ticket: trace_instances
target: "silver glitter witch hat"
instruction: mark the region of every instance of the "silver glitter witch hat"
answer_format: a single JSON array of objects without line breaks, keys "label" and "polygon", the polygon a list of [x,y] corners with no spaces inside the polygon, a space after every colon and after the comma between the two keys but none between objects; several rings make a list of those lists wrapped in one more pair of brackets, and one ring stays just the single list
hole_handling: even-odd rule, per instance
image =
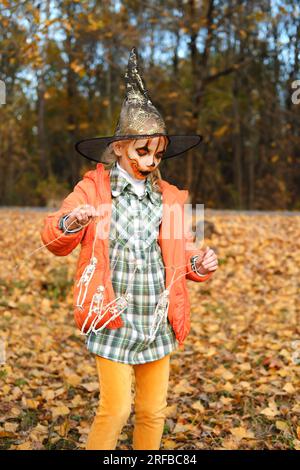
[{"label": "silver glitter witch hat", "polygon": [[75,148],[81,155],[90,160],[98,162],[107,163],[105,157],[109,152],[109,146],[112,142],[122,140],[148,138],[159,136],[166,136],[168,143],[164,154],[162,160],[174,157],[183,153],[198,145],[203,139],[201,135],[178,135],[168,134],[165,123],[160,113],[152,102],[139,70],[137,49],[133,47],[130,52],[129,59],[125,76],[126,94],[122,104],[118,121],[113,136],[98,137],[81,140],[75,144]]},{"label": "silver glitter witch hat", "polygon": [[145,135],[154,134],[161,134],[166,135],[167,133],[166,127],[163,118],[155,106],[154,106],[142,80],[138,65],[138,56],[136,48],[132,48],[129,59],[126,74],[125,72],[126,95],[122,105],[118,123],[116,124],[115,135],[141,134]]}]

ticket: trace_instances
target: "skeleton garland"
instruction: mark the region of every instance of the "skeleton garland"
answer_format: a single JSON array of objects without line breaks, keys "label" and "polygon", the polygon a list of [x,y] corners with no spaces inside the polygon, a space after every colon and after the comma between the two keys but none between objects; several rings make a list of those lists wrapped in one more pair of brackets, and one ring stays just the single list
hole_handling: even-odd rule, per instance
[{"label": "skeleton garland", "polygon": [[[87,335],[91,332],[98,334],[108,323],[116,318],[123,313],[132,297],[131,293],[127,292],[132,281],[136,270],[140,265],[140,260],[135,259],[136,264],[125,293],[112,300],[103,310],[104,292],[106,287],[101,284],[98,286],[90,304],[88,314],[82,326],[81,331],[81,335]],[[94,253],[95,243],[97,236],[98,221],[96,227],[91,258],[83,273],[76,287],[80,287],[77,298],[76,307],[83,309],[83,304],[87,293],[88,287],[96,268],[97,260]],[[169,289],[165,289],[160,295],[155,309],[149,337],[151,343],[154,339],[160,325],[167,322],[167,318],[169,303]],[[101,326],[97,327],[108,311],[113,315]],[[85,328],[94,313],[96,314],[87,331],[85,333]],[[145,226],[143,231],[145,231],[151,222],[151,219]],[[112,269],[113,270],[119,257],[118,255]],[[171,280],[174,280],[175,271]],[[130,222],[126,225],[126,229]]]},{"label": "skeleton garland", "polygon": [[[103,312],[104,293],[106,285],[98,285],[92,299],[87,316],[80,330],[80,335],[88,335],[92,330],[96,335],[110,322],[122,314],[127,307],[129,302],[132,298],[132,294],[128,292],[129,283],[125,292],[107,304]],[[174,280],[177,269],[185,267],[186,265],[180,266],[165,266],[164,269],[170,268],[174,271],[172,277],[169,287],[161,292],[155,309],[149,337],[150,342],[154,341],[156,333],[161,325],[167,322],[169,303],[169,295],[172,285],[182,277],[193,271],[193,269],[180,275]],[[96,265],[98,261],[94,253],[95,243],[97,236],[98,221],[96,227],[90,263],[86,266],[77,284],[79,290],[76,302],[76,307],[82,310],[90,282],[96,270]],[[66,234],[66,229],[61,235],[45,245],[42,245],[28,254],[28,257],[34,253],[46,247]],[[113,315],[101,326],[96,328],[108,311]],[[94,312],[96,315],[86,333],[84,330]],[[136,265],[132,274],[131,278],[132,280],[136,269],[140,266],[139,260],[135,260]],[[90,220],[86,225],[80,225],[80,228],[83,228],[90,224]],[[14,267],[18,268],[22,263],[19,263]],[[115,267],[118,257],[116,261],[112,269]],[[73,221],[68,228],[74,223]]]}]

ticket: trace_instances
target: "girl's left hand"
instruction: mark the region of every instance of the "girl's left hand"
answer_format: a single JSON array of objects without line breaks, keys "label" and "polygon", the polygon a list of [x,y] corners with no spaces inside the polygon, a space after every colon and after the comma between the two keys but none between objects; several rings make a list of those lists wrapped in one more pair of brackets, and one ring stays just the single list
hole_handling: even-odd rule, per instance
[{"label": "girl's left hand", "polygon": [[218,267],[218,260],[216,255],[214,251],[208,247],[207,246],[205,250],[201,250],[202,256],[202,258],[200,253],[200,257],[196,260],[196,265],[197,271],[198,269],[201,274],[207,274],[212,271],[215,271]]}]

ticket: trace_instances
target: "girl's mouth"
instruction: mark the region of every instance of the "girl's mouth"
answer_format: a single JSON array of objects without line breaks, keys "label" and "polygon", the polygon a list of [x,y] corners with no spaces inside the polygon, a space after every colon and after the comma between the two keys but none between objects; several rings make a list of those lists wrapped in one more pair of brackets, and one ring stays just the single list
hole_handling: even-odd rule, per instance
[{"label": "girl's mouth", "polygon": [[137,174],[141,176],[145,176],[145,177],[149,175],[152,172],[150,171],[143,171],[139,169],[136,163],[137,162],[133,162],[133,168]]},{"label": "girl's mouth", "polygon": [[143,171],[139,170],[140,173],[144,176],[146,176],[150,174],[152,172],[148,171]]}]

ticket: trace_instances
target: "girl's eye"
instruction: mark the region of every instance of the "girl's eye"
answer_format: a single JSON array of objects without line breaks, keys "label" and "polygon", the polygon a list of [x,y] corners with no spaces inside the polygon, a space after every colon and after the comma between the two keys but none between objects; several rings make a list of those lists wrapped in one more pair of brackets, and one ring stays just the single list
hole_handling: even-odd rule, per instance
[{"label": "girl's eye", "polygon": [[[137,152],[139,156],[143,156],[147,155],[147,151],[146,151],[143,149],[136,149]],[[161,159],[163,155],[163,152],[159,152],[161,153],[156,154],[156,158]]]}]

